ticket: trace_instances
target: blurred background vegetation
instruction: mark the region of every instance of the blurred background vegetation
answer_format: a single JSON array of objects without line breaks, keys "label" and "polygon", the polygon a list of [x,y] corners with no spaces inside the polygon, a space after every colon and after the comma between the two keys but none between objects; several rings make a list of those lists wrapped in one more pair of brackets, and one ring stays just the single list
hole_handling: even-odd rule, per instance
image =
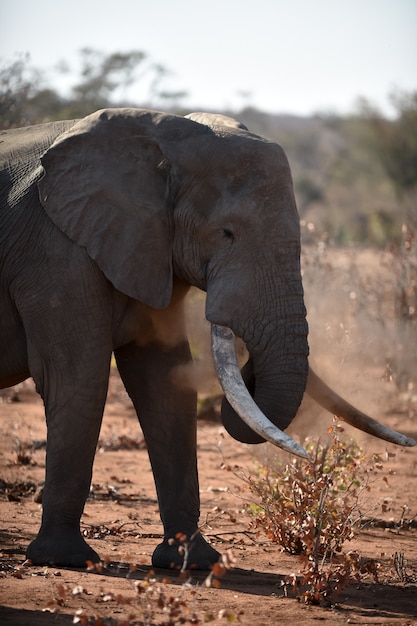
[{"label": "blurred background vegetation", "polygon": [[[305,243],[319,239],[338,245],[345,245],[353,242],[376,246],[399,245],[404,237],[404,224],[414,232],[417,226],[417,93],[396,92],[390,95],[396,112],[395,119],[387,119],[369,102],[362,98],[351,115],[342,117],[323,113],[308,117],[267,113],[248,107],[240,111],[222,111],[237,117],[253,131],[276,141],[283,146],[290,160]],[[189,112],[180,105],[187,92],[164,90],[164,81],[170,70],[151,60],[145,52],[134,50],[130,52],[106,54],[86,47],[79,54],[79,67],[74,71],[62,60],[57,67],[55,77],[49,78],[31,65],[29,55],[22,55],[9,62],[0,63],[0,130],[60,119],[76,119],[106,106],[134,106],[155,108],[181,114]],[[49,83],[60,83],[65,76],[74,79],[64,94]],[[131,102],[128,95],[133,84],[143,92],[139,102]]]}]

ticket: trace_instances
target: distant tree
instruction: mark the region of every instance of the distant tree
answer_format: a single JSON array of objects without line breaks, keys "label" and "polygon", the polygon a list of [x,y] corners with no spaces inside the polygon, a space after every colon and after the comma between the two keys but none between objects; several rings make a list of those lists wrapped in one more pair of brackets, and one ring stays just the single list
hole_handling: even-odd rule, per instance
[{"label": "distant tree", "polygon": [[366,100],[362,100],[361,105],[362,112],[370,123],[374,131],[374,148],[387,175],[392,182],[397,193],[400,197],[417,187],[417,91],[412,93],[400,92],[393,92],[390,97],[397,114],[395,119],[391,120],[382,116],[378,110],[370,105]]},{"label": "distant tree", "polygon": [[402,221],[401,236],[396,246],[396,270],[397,278],[395,300],[399,317],[405,322],[403,330],[403,346],[411,346],[416,335],[417,325],[417,168],[417,91],[412,93],[400,92],[393,93],[390,98],[397,114],[395,119],[391,120],[384,119],[377,110],[369,106],[367,102],[362,103],[362,109],[370,121],[374,131],[374,148],[377,153],[381,163],[396,192]]},{"label": "distant tree", "polygon": [[65,109],[67,105],[67,100],[56,91],[47,87],[36,92],[30,99],[28,103],[28,113],[33,124],[46,121],[62,119],[65,118]]},{"label": "distant tree", "polygon": [[0,127],[4,129],[25,125],[33,123],[30,112],[31,102],[38,90],[41,79],[39,72],[29,66],[29,55],[21,55],[11,62],[0,67]]},{"label": "distant tree", "polygon": [[[77,114],[81,116],[106,106],[112,101],[126,99],[127,88],[136,80],[136,73],[138,66],[142,65],[146,58],[146,53],[139,51],[133,51],[126,53],[117,52],[107,55],[99,51],[89,48],[85,48],[80,51],[81,61],[81,80],[72,87],[71,101],[74,107],[78,109]],[[119,98],[114,97],[119,94]]]},{"label": "distant tree", "polygon": [[299,177],[295,182],[295,186],[299,199],[299,213],[302,215],[310,204],[324,201],[324,191],[321,186],[317,184],[317,182],[308,176]]},{"label": "distant tree", "polygon": [[[0,71],[0,128],[9,128],[51,120],[72,119],[85,116],[98,109],[110,106],[149,106],[152,102],[169,103],[171,110],[186,95],[185,91],[170,91],[162,87],[169,72],[164,66],[151,62],[145,52],[135,50],[128,52],[116,52],[108,54],[89,48],[85,48],[80,51],[80,75],[68,95],[63,96],[55,90],[45,85],[40,72],[30,67],[28,54],[6,65]],[[138,103],[129,101],[129,89],[138,82],[143,86],[143,95]],[[61,62],[58,72],[69,71],[67,63]]]}]

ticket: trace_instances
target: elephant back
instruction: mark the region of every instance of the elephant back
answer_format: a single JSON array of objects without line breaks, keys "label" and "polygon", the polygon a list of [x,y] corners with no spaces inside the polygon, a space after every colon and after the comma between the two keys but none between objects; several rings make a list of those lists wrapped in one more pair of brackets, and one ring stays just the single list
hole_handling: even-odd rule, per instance
[{"label": "elephant back", "polygon": [[51,122],[38,125],[8,130],[0,132],[0,209],[2,213],[9,208],[15,208],[32,190],[36,190],[35,184],[42,175],[41,156],[61,134],[67,132],[77,121],[71,120],[67,121]]}]

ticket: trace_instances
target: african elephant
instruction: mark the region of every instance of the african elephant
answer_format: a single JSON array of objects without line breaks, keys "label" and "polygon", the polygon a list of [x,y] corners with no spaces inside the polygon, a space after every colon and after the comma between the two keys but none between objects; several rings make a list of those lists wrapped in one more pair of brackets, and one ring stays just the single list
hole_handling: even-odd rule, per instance
[{"label": "african elephant", "polygon": [[[79,120],[55,122],[3,132],[0,136],[1,167],[0,298],[0,387],[11,386],[31,376],[44,402],[48,432],[42,523],[38,535],[28,547],[27,556],[35,564],[81,566],[100,557],[81,537],[79,523],[90,486],[93,462],[105,403],[112,354],[142,426],[155,479],[165,538],[152,555],[156,567],[178,566],[183,558],[171,538],[181,533],[194,538],[189,562],[205,570],[220,556],[198,533],[199,497],[196,452],[196,392],[173,373],[192,361],[184,321],[184,299],[191,284],[207,292],[206,315],[212,326],[214,360],[226,395],[222,414],[227,431],[242,441],[256,443],[267,439],[298,455],[307,453],[283,431],[295,416],[306,387],[322,404],[367,431],[405,446],[415,442],[377,424],[337,397],[308,367],[307,326],[300,269],[300,231],[289,166],[281,146],[251,133],[232,119],[200,114],[183,117],[142,109],[106,109]],[[240,378],[234,348],[234,335],[245,341],[250,357]]]}]

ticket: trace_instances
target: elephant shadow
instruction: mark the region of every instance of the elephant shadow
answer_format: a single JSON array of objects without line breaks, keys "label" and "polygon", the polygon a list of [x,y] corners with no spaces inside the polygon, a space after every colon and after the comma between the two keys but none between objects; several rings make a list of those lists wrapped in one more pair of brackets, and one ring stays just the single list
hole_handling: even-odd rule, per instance
[{"label": "elephant shadow", "polygon": [[[206,571],[194,570],[189,570],[183,573],[172,569],[155,569],[150,565],[139,565],[136,570],[132,572],[129,564],[121,562],[111,562],[90,573],[108,577],[125,578],[132,580],[142,580],[153,578],[159,581],[177,586],[181,586],[185,582],[197,587],[209,586],[210,573]],[[259,571],[252,569],[234,568],[226,571],[225,575],[219,578],[212,577],[212,586],[218,589],[233,591],[248,594],[264,596],[279,595],[284,584],[285,575]]]},{"label": "elephant shadow", "polygon": [[0,623],[6,626],[29,624],[32,626],[45,626],[48,624],[53,624],[53,626],[63,626],[74,623],[72,614],[63,614],[45,613],[45,611],[39,610],[30,610],[7,607],[8,606],[0,606]]},{"label": "elephant shadow", "polygon": [[[399,587],[389,584],[370,583],[353,583],[344,588],[336,598],[334,605],[345,614],[347,619],[353,614],[369,618],[370,615],[384,619],[407,616],[417,618],[417,610],[415,603],[416,586]],[[292,593],[289,589],[287,596],[284,593],[286,574],[259,571],[252,569],[234,568],[227,571],[213,586],[219,590],[232,591],[236,593],[256,596],[284,598],[291,602],[297,601],[297,597],[301,592]],[[208,572],[191,570],[185,579],[178,573],[171,570],[154,569],[149,565],[139,566],[136,572],[130,572],[128,564],[112,562],[104,569],[99,574],[111,577],[128,578],[134,580],[141,580],[155,576],[156,579],[177,586],[184,584],[185,580],[194,586],[203,588],[208,576]]]}]

